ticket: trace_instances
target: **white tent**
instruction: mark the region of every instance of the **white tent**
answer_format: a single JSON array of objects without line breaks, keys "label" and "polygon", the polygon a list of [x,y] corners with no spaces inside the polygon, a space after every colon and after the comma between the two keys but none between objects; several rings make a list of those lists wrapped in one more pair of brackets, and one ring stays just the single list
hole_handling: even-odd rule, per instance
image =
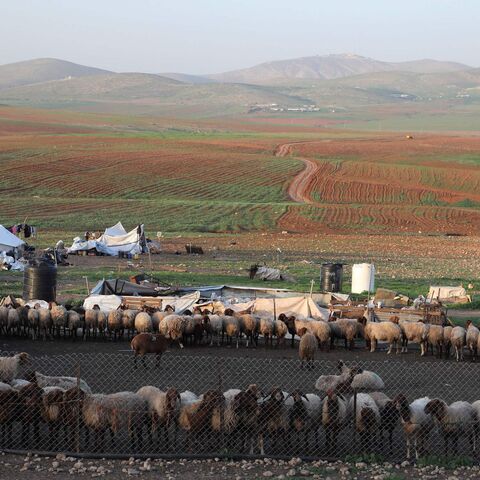
[{"label": "white tent", "polygon": [[24,241],[19,238],[10,232],[4,227],[0,224],[0,251],[10,251],[18,248],[24,245]]},{"label": "white tent", "polygon": [[143,249],[142,246],[144,242],[144,225],[139,225],[129,232],[126,232],[120,221],[117,224],[106,229],[104,233],[98,239],[87,241],[78,237],[75,238],[72,246],[68,249],[68,253],[74,253],[80,251],[95,249],[99,252],[108,255],[116,256],[120,252],[135,254],[142,253]]}]

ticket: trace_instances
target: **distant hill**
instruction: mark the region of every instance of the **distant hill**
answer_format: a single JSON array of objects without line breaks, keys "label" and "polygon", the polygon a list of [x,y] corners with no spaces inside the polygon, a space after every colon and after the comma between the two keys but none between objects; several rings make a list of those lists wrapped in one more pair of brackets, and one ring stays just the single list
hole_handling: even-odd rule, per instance
[{"label": "distant hill", "polygon": [[43,58],[3,65],[0,65],[0,89],[10,88],[20,86],[40,83],[48,81],[64,79],[70,77],[80,77],[96,75],[103,75],[111,72],[97,68],[85,66],[62,60],[47,58]]},{"label": "distant hill", "polygon": [[246,69],[232,71],[208,76],[209,78],[219,81],[230,83],[273,84],[302,79],[335,79],[376,72],[393,71],[410,71],[418,73],[432,73],[465,70],[472,67],[452,62],[444,62],[432,60],[422,60],[396,63],[380,61],[358,55],[348,54],[334,54],[336,55],[314,56],[263,63]]},{"label": "distant hill", "polygon": [[180,73],[172,73],[168,72],[166,73],[159,73],[158,75],[169,78],[179,81],[183,83],[194,84],[201,84],[212,83],[216,82],[215,80],[204,76],[195,75]]}]

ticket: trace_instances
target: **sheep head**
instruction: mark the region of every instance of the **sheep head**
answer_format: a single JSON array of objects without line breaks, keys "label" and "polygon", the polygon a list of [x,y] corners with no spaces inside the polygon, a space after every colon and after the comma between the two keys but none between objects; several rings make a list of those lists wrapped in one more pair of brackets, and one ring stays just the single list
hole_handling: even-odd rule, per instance
[{"label": "sheep head", "polygon": [[447,408],[445,402],[439,399],[435,399],[428,402],[424,410],[426,414],[429,414],[441,421],[441,419],[445,417]]},{"label": "sheep head", "polygon": [[397,316],[393,316],[389,318],[389,321],[395,324],[399,324],[400,318]]},{"label": "sheep head", "polygon": [[270,393],[266,398],[270,399],[274,401],[283,403],[285,399],[285,397],[282,391],[279,387],[273,387],[270,392]]},{"label": "sheep head", "polygon": [[297,332],[297,335],[300,337],[304,336],[307,332],[307,328],[303,327],[304,328],[300,328]]},{"label": "sheep head", "polygon": [[226,310],[225,308],[224,315],[229,316],[234,316],[234,312],[233,309],[229,308],[227,308]]},{"label": "sheep head", "polygon": [[19,360],[19,365],[26,365],[31,364],[31,358],[29,354],[25,352],[22,352],[16,355]]}]

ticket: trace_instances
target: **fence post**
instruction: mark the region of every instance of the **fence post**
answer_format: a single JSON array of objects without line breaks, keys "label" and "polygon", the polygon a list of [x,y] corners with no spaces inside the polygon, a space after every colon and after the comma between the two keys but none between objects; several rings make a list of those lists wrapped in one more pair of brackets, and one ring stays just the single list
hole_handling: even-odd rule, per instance
[{"label": "fence post", "polygon": [[80,417],[81,413],[80,402],[80,384],[81,368],[80,363],[77,363],[76,375],[77,377],[77,401],[75,429],[75,448],[77,453],[81,452],[80,451]]},{"label": "fence post", "polygon": [[353,396],[353,430],[354,444],[356,447],[357,437],[356,421],[357,417],[357,391],[358,390],[354,389]]}]

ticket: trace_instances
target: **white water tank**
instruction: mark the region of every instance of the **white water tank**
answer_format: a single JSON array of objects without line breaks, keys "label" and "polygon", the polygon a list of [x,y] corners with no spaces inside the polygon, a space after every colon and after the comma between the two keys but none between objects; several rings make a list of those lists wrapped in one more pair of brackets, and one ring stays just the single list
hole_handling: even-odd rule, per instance
[{"label": "white water tank", "polygon": [[372,292],[374,291],[374,286],[375,268],[373,264],[363,263],[361,264],[354,264],[352,267],[352,287],[351,292],[353,293]]}]

